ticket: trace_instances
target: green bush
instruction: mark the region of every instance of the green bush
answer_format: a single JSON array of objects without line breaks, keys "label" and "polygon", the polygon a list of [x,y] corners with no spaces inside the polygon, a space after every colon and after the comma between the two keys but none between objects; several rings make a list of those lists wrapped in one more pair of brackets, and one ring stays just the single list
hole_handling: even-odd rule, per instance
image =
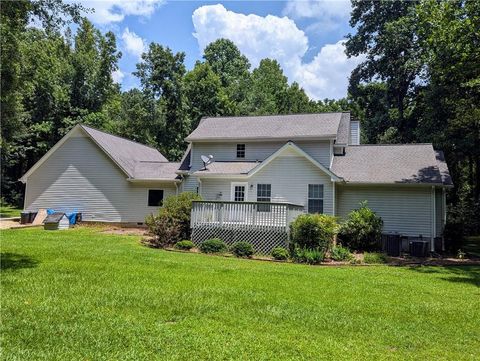
[{"label": "green bush", "polygon": [[161,248],[175,244],[180,238],[181,231],[178,222],[173,218],[162,214],[157,215],[159,216],[152,216],[154,215],[147,216],[145,222],[149,229],[149,232],[153,235],[153,239],[148,239],[146,242],[149,246],[157,248]]},{"label": "green bush", "polygon": [[184,192],[176,196],[172,196],[168,197],[164,200],[163,205],[160,209],[157,215],[151,215],[147,216],[145,222],[151,234],[155,236],[156,242],[159,247],[171,246],[182,240],[190,238],[190,222],[192,203],[193,200],[201,200],[201,197],[195,193],[189,192]]},{"label": "green bush", "polygon": [[290,226],[290,234],[291,238],[290,247],[304,249],[317,249],[323,252],[327,252],[331,247],[335,236],[338,230],[338,225],[335,217],[322,214],[302,214],[293,221]]},{"label": "green bush", "polygon": [[465,242],[465,238],[464,225],[460,222],[454,222],[448,221],[445,226],[443,236],[444,234],[445,249],[451,253],[455,253],[459,250],[464,247]]},{"label": "green bush", "polygon": [[195,246],[193,242],[189,240],[182,240],[184,241],[180,241],[175,244],[175,248],[182,250],[189,250],[193,248]]},{"label": "green bush", "polygon": [[336,261],[350,261],[354,258],[349,249],[340,245],[337,245],[332,248],[330,258]]},{"label": "green bush", "polygon": [[359,209],[351,211],[345,221],[341,226],[339,236],[343,244],[354,250],[368,251],[377,249],[379,247],[383,225],[383,220],[367,206],[367,202],[362,202]]},{"label": "green bush", "polygon": [[277,247],[273,249],[271,253],[272,257],[276,260],[287,260],[288,258],[288,252],[285,248],[281,247]]},{"label": "green bush", "polygon": [[230,249],[231,251],[236,257],[249,258],[254,254],[254,249],[252,245],[250,243],[246,242],[235,242]]},{"label": "green bush", "polygon": [[217,238],[215,238],[207,240],[200,244],[200,251],[204,253],[222,253],[226,252],[227,248],[226,244],[221,239]]},{"label": "green bush", "polygon": [[385,254],[381,253],[374,253],[376,252],[370,253],[366,252],[364,253],[364,257],[363,259],[364,263],[373,264],[383,264],[387,262],[387,259]]},{"label": "green bush", "polygon": [[322,262],[325,258],[325,254],[322,250],[318,249],[317,249],[296,248],[293,253],[292,255],[292,259],[297,263],[304,263],[313,265],[314,264],[318,264]]}]

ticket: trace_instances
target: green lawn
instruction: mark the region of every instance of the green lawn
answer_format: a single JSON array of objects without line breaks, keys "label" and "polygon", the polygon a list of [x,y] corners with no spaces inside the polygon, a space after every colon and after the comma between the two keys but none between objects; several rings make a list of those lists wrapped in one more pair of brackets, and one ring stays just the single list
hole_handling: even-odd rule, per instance
[{"label": "green lawn", "polygon": [[480,267],[408,268],[381,266],[322,267],[254,261],[186,253],[179,253],[150,249],[139,244],[139,236],[108,235],[91,228],[51,232],[31,229],[2,231],[1,317],[2,359],[14,360],[131,360],[164,359],[193,360],[198,359],[305,360],[332,359],[375,360],[379,359],[478,360],[480,344]]},{"label": "green lawn", "polygon": [[0,207],[0,218],[20,217],[20,212],[21,214],[22,209],[17,208],[9,205],[1,204]]}]

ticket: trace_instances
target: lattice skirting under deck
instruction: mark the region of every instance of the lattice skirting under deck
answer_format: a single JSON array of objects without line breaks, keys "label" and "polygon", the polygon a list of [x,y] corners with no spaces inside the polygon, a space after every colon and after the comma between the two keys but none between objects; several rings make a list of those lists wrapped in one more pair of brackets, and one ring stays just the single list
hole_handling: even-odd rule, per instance
[{"label": "lattice skirting under deck", "polygon": [[265,226],[258,227],[254,226],[236,228],[231,226],[225,227],[217,225],[196,225],[192,231],[192,241],[198,246],[204,241],[213,238],[221,238],[227,245],[231,245],[236,242],[243,241],[250,243],[254,248],[256,253],[261,254],[268,254],[276,247],[287,247],[288,238],[288,234],[285,227],[270,227],[266,228]]}]

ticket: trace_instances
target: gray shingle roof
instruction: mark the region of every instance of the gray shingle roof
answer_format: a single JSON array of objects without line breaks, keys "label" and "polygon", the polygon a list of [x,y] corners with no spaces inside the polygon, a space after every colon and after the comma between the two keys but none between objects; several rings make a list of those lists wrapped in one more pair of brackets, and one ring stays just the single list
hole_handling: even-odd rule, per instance
[{"label": "gray shingle roof", "polygon": [[312,138],[319,137],[332,138],[336,137],[342,116],[350,113],[335,112],[330,113],[304,114],[261,116],[224,117],[204,118],[199,125],[186,139],[188,141],[194,141],[249,139],[280,139],[291,140],[301,138]]},{"label": "gray shingle roof", "polygon": [[178,169],[180,171],[188,171],[190,168],[191,150],[191,144],[189,144],[181,160],[180,165]]},{"label": "gray shingle roof", "polygon": [[206,169],[202,169],[197,171],[192,174],[202,176],[209,175],[222,175],[237,174],[239,175],[246,174],[255,167],[261,163],[259,162],[229,162],[215,161],[207,166]]},{"label": "gray shingle roof", "polygon": [[444,155],[443,151],[437,151],[439,150],[435,151],[436,155],[437,163],[442,179],[443,184],[448,185],[453,185],[453,184]]},{"label": "gray shingle roof", "polygon": [[341,117],[338,129],[337,135],[336,144],[342,144],[346,145],[349,144],[350,136],[350,113],[343,113]]},{"label": "gray shingle roof", "polygon": [[140,161],[136,162],[134,172],[134,178],[138,180],[144,179],[145,180],[171,180],[180,179],[178,175],[175,173],[178,169],[181,163],[169,162],[158,162],[144,161]]},{"label": "gray shingle roof", "polygon": [[135,178],[135,171],[136,163],[140,161],[167,162],[169,161],[157,150],[151,147],[123,138],[83,125],[81,125],[82,129],[90,135],[94,140],[116,163],[120,165],[131,178]]},{"label": "gray shingle roof", "polygon": [[448,170],[445,163],[441,166],[443,175],[440,172],[436,154],[431,144],[409,144],[407,145],[370,145],[350,146],[346,148],[344,156],[335,156],[332,165],[332,171],[347,182],[366,183],[382,183],[442,184],[450,185],[451,183],[443,183],[449,179]]}]

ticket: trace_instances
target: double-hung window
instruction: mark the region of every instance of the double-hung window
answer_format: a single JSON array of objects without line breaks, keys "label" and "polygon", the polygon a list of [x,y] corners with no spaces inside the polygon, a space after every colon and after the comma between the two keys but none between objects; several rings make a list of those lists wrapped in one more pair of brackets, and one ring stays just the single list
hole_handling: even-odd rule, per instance
[{"label": "double-hung window", "polygon": [[323,213],[323,206],[324,190],[324,186],[321,184],[309,184],[308,187],[308,212],[311,213]]},{"label": "double-hung window", "polygon": [[[257,184],[257,202],[271,202],[271,184]],[[271,209],[269,204],[260,204],[256,207],[258,207],[258,211],[265,212],[269,212]]]},{"label": "double-hung window", "polygon": [[237,158],[245,158],[245,144],[237,144],[237,147],[236,152]]}]

